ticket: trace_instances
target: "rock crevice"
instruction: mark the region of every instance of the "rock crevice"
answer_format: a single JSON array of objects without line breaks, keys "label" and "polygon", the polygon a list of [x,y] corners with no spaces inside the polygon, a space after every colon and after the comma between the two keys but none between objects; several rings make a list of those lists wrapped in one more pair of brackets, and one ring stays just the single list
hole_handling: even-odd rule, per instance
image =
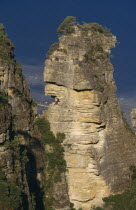
[{"label": "rock crevice", "polygon": [[58,132],[65,133],[66,137],[63,143],[65,151],[65,159],[67,163],[67,170],[66,177],[68,185],[68,192],[71,202],[74,203],[76,209],[81,208],[88,210],[94,205],[102,205],[102,197],[108,196],[111,193],[117,193],[121,192],[128,186],[129,180],[129,169],[130,165],[135,164],[136,158],[135,136],[130,130],[125,127],[119,105],[117,101],[115,83],[113,77],[113,67],[110,61],[110,49],[116,45],[116,37],[110,34],[106,34],[96,30],[92,29],[91,24],[86,24],[82,26],[75,26],[75,32],[71,34],[62,36],[59,40],[59,48],[53,52],[47,60],[45,69],[44,78],[47,83],[45,89],[46,95],[51,95],[57,97],[60,101],[57,106],[51,104],[45,113],[45,117],[50,121],[51,129],[55,134]]}]

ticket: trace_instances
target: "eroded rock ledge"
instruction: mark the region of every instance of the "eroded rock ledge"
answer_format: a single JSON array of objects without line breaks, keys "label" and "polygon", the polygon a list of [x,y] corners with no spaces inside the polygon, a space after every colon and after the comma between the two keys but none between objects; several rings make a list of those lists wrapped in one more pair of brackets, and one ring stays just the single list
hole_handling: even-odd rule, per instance
[{"label": "eroded rock ledge", "polygon": [[76,209],[81,208],[85,210],[89,210],[94,205],[102,205],[102,197],[108,196],[111,193],[115,194],[123,191],[129,184],[129,166],[136,163],[136,140],[135,135],[128,130],[123,121],[122,115],[117,100],[115,83],[113,77],[113,67],[110,61],[110,49],[116,46],[116,37],[108,33],[104,33],[98,30],[98,28],[94,29],[91,24],[84,24],[86,25],[74,27],[75,32],[71,34],[60,36],[58,49],[53,52],[46,61],[46,65],[45,69],[44,78],[46,82],[46,94],[53,96],[58,98],[60,102],[56,105],[51,104],[45,114],[50,122],[52,131],[56,134],[58,132],[65,133],[66,137],[63,143],[65,150],[65,159],[67,163],[67,170],[66,177],[68,185],[68,193],[71,201]]}]

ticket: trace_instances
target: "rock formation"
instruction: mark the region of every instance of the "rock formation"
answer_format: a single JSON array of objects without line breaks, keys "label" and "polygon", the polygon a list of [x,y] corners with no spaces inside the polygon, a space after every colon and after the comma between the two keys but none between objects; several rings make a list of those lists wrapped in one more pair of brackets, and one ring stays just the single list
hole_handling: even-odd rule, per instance
[{"label": "rock formation", "polygon": [[[22,74],[21,66],[18,64],[14,58],[14,48],[13,44],[9,41],[2,25],[0,25],[0,173],[4,173],[6,177],[5,179],[9,179],[17,188],[21,190],[21,201],[17,201],[20,203],[15,203],[16,207],[12,206],[14,202],[8,203],[7,199],[4,204],[0,203],[0,209],[6,209],[4,205],[10,205],[10,210],[11,209],[17,209],[17,207],[20,209],[43,209],[42,201],[41,188],[43,176],[43,160],[42,149],[41,144],[38,137],[38,132],[35,130],[33,122],[36,114],[36,109],[33,105],[33,101],[30,95],[30,91],[26,84],[25,78]],[[3,179],[0,174],[0,187],[3,182]],[[6,210],[9,209],[9,206],[7,206]],[[4,188],[3,193],[4,195]]]},{"label": "rock formation", "polygon": [[68,184],[68,191],[70,202],[74,203],[74,208],[79,209],[88,210],[95,205],[97,206],[102,204],[102,197],[122,192],[130,184],[129,180],[130,176],[129,167],[136,163],[136,139],[135,135],[127,126],[124,121],[116,96],[116,86],[113,77],[113,67],[110,61],[110,49],[116,46],[116,37],[109,33],[107,29],[103,29],[100,25],[94,24],[86,24],[74,26],[74,32],[62,35],[59,39],[59,44],[56,50],[52,52],[47,60],[44,74],[44,78],[46,82],[46,95],[50,95],[59,99],[59,103],[56,105],[51,104],[45,113],[45,117],[50,121],[51,129],[55,135],[58,132],[65,133],[65,138],[63,145],[65,152],[65,158],[67,165],[66,179]]},{"label": "rock formation", "polygon": [[131,116],[132,126],[135,127],[136,127],[136,108],[133,108],[131,112]]}]

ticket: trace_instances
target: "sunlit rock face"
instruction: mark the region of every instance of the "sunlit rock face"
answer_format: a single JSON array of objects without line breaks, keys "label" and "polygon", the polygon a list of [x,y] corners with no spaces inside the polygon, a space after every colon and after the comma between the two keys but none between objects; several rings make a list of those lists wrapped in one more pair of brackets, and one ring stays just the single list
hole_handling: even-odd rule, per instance
[{"label": "sunlit rock face", "polygon": [[135,136],[125,127],[117,100],[116,95],[116,88],[113,76],[113,68],[109,58],[110,52],[110,48],[115,47],[116,41],[116,37],[112,35],[93,30],[88,24],[75,28],[75,33],[62,36],[59,41],[59,48],[53,52],[47,60],[44,74],[44,78],[47,83],[45,90],[46,94],[59,98],[59,105],[50,105],[45,115],[50,122],[52,131],[56,134],[58,132],[65,133],[66,137],[63,143],[65,151],[65,159],[67,163],[67,169],[66,178],[68,185],[68,192],[70,199],[76,209],[81,208],[85,210],[89,210],[93,206],[102,205],[102,197],[108,196],[111,193],[115,194],[124,190],[129,184],[129,166],[136,163],[136,157]]},{"label": "sunlit rock face", "polygon": [[131,112],[131,116],[132,126],[136,128],[136,108],[133,108]]}]

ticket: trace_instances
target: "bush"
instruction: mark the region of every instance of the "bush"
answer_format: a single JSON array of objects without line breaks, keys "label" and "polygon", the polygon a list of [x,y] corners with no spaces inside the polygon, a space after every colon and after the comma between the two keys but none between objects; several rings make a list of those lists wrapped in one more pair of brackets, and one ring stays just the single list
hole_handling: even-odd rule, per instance
[{"label": "bush", "polygon": [[74,205],[71,201],[70,203],[70,210],[76,210],[74,207]]},{"label": "bush", "polygon": [[57,30],[57,32],[58,36],[70,34],[74,32],[74,27],[73,26],[77,24],[76,19],[76,17],[71,16],[67,16],[69,17],[66,17],[62,23],[60,25]]},{"label": "bush", "polygon": [[102,26],[102,25],[95,23],[86,23],[82,25],[78,25],[78,27],[82,30],[82,34],[83,36],[87,36],[89,31],[91,30],[92,32],[96,33],[100,33],[104,35],[109,37],[113,35],[111,34],[110,30],[105,27]]},{"label": "bush", "polygon": [[107,209],[112,210],[135,210],[136,208],[136,167],[131,165],[130,170],[132,172],[131,181],[131,186],[121,194],[113,195],[111,195],[108,197],[103,198],[104,203],[103,208],[99,207],[94,207],[94,210],[103,210]]},{"label": "bush", "polygon": [[105,35],[111,35],[110,30],[106,28],[99,24],[95,23],[92,23],[90,24],[92,29],[97,32],[102,33]]},{"label": "bush", "polygon": [[21,190],[17,187],[15,183],[9,179],[8,180],[2,170],[1,168],[0,171],[0,209],[6,210],[11,209],[16,209],[20,207],[21,203]]},{"label": "bush", "polygon": [[112,33],[111,35],[110,30],[105,27],[102,26],[102,25],[95,23],[90,23],[88,24],[84,24],[83,27],[82,27],[84,31],[87,31],[91,29],[95,32],[97,32],[105,35],[106,36],[112,36]]},{"label": "bush", "polygon": [[9,62],[12,62],[12,60],[14,57],[14,47],[13,43],[9,40],[6,33],[5,32],[4,26],[1,24],[0,25],[0,57],[2,64]]},{"label": "bush", "polygon": [[[64,153],[63,155],[64,150],[61,144],[63,141],[65,137],[65,134],[61,133],[58,133],[56,137],[54,135],[50,129],[50,126],[49,121],[43,118],[38,118],[37,120],[36,118],[35,124],[38,128],[40,132],[42,137],[42,141],[46,149],[46,145],[47,145],[52,149],[48,151],[47,149],[45,152],[47,154],[45,154],[49,162],[48,166],[52,172],[52,176],[54,173],[54,176],[58,176],[59,181],[60,179],[60,174],[66,170],[66,163],[64,159]],[[57,173],[55,172],[57,171]],[[56,171],[55,170],[56,168]]]},{"label": "bush", "polygon": [[101,45],[99,44],[95,45],[97,46],[91,46],[87,53],[84,55],[85,59],[85,62],[90,62],[90,61],[94,63],[98,60],[98,59],[103,60],[107,58],[108,58],[108,53],[104,51]]},{"label": "bush", "polygon": [[6,93],[0,92],[0,108],[1,112],[3,108],[4,110],[7,106],[8,108],[9,103],[8,105],[8,95],[4,94]]},{"label": "bush", "polygon": [[8,104],[8,96],[1,92],[0,93],[0,104],[1,104],[5,105]]},{"label": "bush", "polygon": [[48,50],[46,57],[49,58],[50,56],[50,54],[51,56],[53,52],[58,49],[59,45],[59,44],[60,43],[57,42],[53,43],[50,47],[49,52]]},{"label": "bush", "polygon": [[22,75],[22,68],[20,63],[16,62],[15,63],[15,71],[16,69],[15,73],[19,75]]},{"label": "bush", "polygon": [[53,191],[54,183],[61,181],[61,173],[65,172],[66,170],[66,162],[64,159],[64,150],[61,144],[63,141],[65,137],[65,135],[61,133],[58,133],[56,137],[55,137],[53,133],[50,129],[50,126],[49,121],[43,118],[37,118],[35,122],[35,124],[38,128],[41,134],[42,143],[43,143],[45,150],[44,149],[46,162],[45,165],[46,170],[45,173],[45,180],[44,185],[45,197],[45,201],[44,201],[46,209],[52,209],[52,205],[55,200],[53,197]]},{"label": "bush", "polygon": [[36,107],[37,106],[37,102],[33,99],[32,99],[31,103],[33,107]]}]

